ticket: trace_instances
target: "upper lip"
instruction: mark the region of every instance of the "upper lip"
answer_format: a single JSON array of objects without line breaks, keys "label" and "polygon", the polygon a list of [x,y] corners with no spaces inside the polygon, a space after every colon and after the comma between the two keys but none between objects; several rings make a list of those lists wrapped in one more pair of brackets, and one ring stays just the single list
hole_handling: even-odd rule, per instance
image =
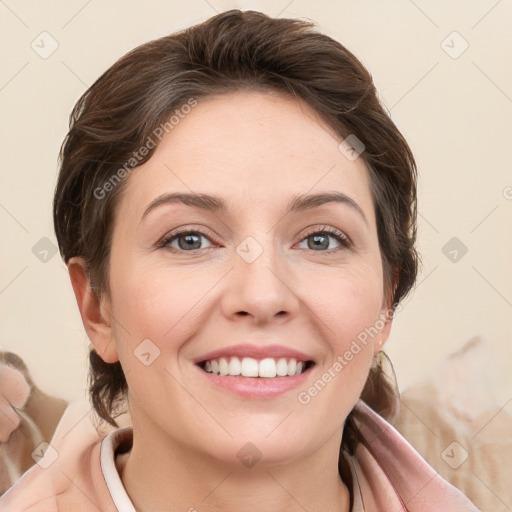
[{"label": "upper lip", "polygon": [[238,344],[238,345],[221,348],[215,350],[204,354],[194,359],[194,363],[197,364],[209,360],[218,359],[222,357],[237,357],[241,358],[245,357],[249,357],[257,359],[267,358],[293,358],[299,361],[314,361],[310,355],[292,348],[277,344],[269,345]]}]

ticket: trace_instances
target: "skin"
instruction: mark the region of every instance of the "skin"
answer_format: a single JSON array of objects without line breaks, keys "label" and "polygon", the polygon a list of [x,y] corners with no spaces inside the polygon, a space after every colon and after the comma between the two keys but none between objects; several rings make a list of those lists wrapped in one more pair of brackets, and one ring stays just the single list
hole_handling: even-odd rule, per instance
[{"label": "skin", "polygon": [[[132,171],[116,211],[110,263],[110,295],[95,301],[80,257],[69,261],[69,272],[86,331],[96,350],[106,362],[121,361],[129,386],[129,408],[134,430],[133,450],[119,459],[122,481],[137,510],[252,511],[349,511],[349,491],[339,477],[337,464],[345,419],[359,398],[374,356],[389,337],[391,319],[308,404],[300,404],[296,394],[307,389],[343,355],[360,333],[388,312],[391,304],[383,290],[383,273],[368,172],[361,158],[351,161],[337,149],[341,139],[305,103],[285,97],[254,92],[239,92],[203,100],[164,137],[148,162]],[[191,360],[214,349],[239,343],[282,344],[310,354],[316,362],[306,385],[271,399],[246,399],[213,386],[199,376]],[[205,211],[178,203],[160,206],[141,219],[150,202],[165,192],[203,193],[221,196],[228,204],[226,213]],[[367,221],[349,204],[328,203],[309,211],[285,214],[285,208],[293,194],[341,191],[358,203]],[[175,239],[170,248],[157,248],[156,243],[177,228],[204,231],[200,246],[193,254]],[[316,250],[310,235],[327,227],[339,230],[352,240],[348,249],[331,236]],[[263,253],[249,264],[235,250],[248,235],[261,245]],[[139,344],[148,338],[161,353],[148,367],[133,354]],[[250,468],[243,465],[236,454],[249,441],[261,452],[261,460]]]}]

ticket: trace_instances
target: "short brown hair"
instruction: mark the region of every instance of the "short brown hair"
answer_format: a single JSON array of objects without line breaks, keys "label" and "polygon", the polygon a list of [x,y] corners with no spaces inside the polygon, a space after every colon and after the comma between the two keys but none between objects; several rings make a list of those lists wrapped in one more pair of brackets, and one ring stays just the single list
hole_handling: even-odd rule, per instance
[{"label": "short brown hair", "polygon": [[[144,44],[129,52],[103,73],[78,101],[70,115],[70,129],[62,145],[60,156],[60,171],[54,199],[54,225],[61,255],[66,263],[75,255],[85,258],[93,290],[99,295],[109,292],[109,258],[115,208],[127,178],[110,187],[105,197],[98,198],[98,190],[105,191],[105,185],[120,169],[140,165],[150,158],[154,150],[127,167],[136,150],[144,145],[156,128],[166,122],[172,114],[190,100],[247,89],[265,92],[279,92],[305,100],[343,139],[353,134],[364,146],[362,157],[369,171],[383,266],[385,292],[396,306],[410,290],[415,282],[419,260],[415,249],[416,229],[416,164],[408,144],[381,105],[371,76],[359,60],[340,43],[318,32],[313,23],[297,19],[274,19],[260,12],[232,10],[218,14],[202,23]],[[92,349],[90,355],[90,392],[93,405],[101,418],[117,427],[112,415],[116,404],[121,404],[128,388],[120,363],[108,364]],[[385,418],[394,414],[398,390],[379,365],[370,371],[361,398]],[[350,414],[345,425],[342,447],[353,453],[360,437]]]}]

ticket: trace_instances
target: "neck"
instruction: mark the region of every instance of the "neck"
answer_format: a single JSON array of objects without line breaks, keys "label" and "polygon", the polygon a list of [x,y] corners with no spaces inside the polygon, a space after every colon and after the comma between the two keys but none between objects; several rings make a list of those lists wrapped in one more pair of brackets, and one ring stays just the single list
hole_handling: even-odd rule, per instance
[{"label": "neck", "polygon": [[306,510],[322,510],[326,512],[350,512],[350,493],[338,474],[338,457],[341,438],[337,442],[338,449],[333,451],[330,442],[311,455],[286,464],[266,465],[263,458],[251,468],[243,468],[209,456],[173,440],[157,428],[153,429],[140,429],[134,424],[134,440],[132,449],[120,458],[121,466],[120,473],[123,484],[137,511],[166,512],[184,511],[193,512],[235,511],[240,512],[266,512],[270,510],[282,512],[302,512]]}]

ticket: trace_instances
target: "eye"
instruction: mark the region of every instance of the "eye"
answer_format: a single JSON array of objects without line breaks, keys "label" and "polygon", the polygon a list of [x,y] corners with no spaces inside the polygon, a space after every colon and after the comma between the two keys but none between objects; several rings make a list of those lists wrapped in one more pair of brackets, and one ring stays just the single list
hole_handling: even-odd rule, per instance
[{"label": "eye", "polygon": [[[160,247],[170,248],[174,250],[189,252],[206,248],[201,246],[201,238],[207,239],[210,243],[209,237],[203,232],[195,230],[184,230],[172,234],[167,237],[161,242]],[[172,244],[177,243],[177,246]]]},{"label": "eye", "polygon": [[[336,229],[325,226],[320,229],[317,228],[307,233],[300,243],[307,241],[307,249],[318,252],[334,252],[351,247],[351,243],[348,237],[343,233]],[[199,230],[193,230],[189,229],[172,233],[163,239],[157,247],[170,249],[176,252],[192,252],[213,247],[210,237],[205,233]],[[334,239],[338,243],[337,247],[329,249],[330,239]],[[201,238],[209,241],[210,246],[205,247],[201,247]]]},{"label": "eye", "polygon": [[[317,228],[316,230],[309,232],[301,242],[308,241],[306,248],[318,252],[327,252],[345,249],[350,247],[350,241],[345,234],[338,230],[326,226],[320,229]],[[335,239],[339,245],[333,249],[322,251],[322,249],[329,249],[329,239]]]}]

